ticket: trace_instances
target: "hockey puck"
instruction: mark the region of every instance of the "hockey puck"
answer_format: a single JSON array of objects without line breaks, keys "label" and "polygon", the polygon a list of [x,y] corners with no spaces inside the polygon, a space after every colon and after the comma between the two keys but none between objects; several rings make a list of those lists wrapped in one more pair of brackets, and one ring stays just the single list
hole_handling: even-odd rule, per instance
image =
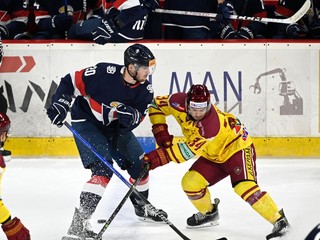
[{"label": "hockey puck", "polygon": [[104,219],[99,219],[96,221],[100,224],[105,223],[107,221]]},{"label": "hockey puck", "polygon": [[229,240],[225,237],[221,237],[223,238],[216,239],[219,240]]}]

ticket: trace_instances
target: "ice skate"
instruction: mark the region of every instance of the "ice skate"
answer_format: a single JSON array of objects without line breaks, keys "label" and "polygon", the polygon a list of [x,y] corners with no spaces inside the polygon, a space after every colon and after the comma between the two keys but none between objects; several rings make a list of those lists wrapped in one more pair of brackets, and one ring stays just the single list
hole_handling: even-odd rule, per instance
[{"label": "ice skate", "polygon": [[219,218],[218,205],[220,201],[217,197],[214,201],[215,201],[214,207],[212,211],[205,214],[203,214],[199,212],[193,215],[187,219],[187,228],[199,228],[215,226],[219,224],[218,219],[219,221]]},{"label": "ice skate", "polygon": [[275,238],[278,238],[283,236],[287,233],[290,226],[287,219],[286,218],[284,214],[283,210],[282,208],[279,212],[282,216],[281,218],[277,220],[274,224],[274,229],[273,227],[272,233],[271,233],[268,235],[266,237],[267,240]]},{"label": "ice skate", "polygon": [[93,232],[90,224],[88,219],[85,219],[78,209],[76,207],[72,222],[68,230],[67,235],[62,237],[62,240],[94,240],[97,235],[97,234]]},{"label": "ice skate", "polygon": [[0,154],[2,155],[5,162],[9,162],[11,159],[11,151],[3,149],[4,148],[0,148]]},{"label": "ice skate", "polygon": [[166,212],[160,209],[157,209],[148,204],[142,206],[137,204],[134,204],[134,207],[135,213],[141,221],[156,222],[163,222],[159,215],[160,214],[167,218],[168,216]]}]

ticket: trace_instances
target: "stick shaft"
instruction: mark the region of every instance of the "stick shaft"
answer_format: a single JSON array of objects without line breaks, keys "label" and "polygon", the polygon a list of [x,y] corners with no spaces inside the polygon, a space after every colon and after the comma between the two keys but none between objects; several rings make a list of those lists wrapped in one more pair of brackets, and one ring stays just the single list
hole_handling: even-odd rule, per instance
[{"label": "stick shaft", "polygon": [[136,187],[147,173],[149,169],[149,165],[147,164],[146,164],[143,170],[138,178],[132,185],[129,190],[123,198],[110,217],[104,225],[96,237],[96,239],[100,239],[111,223],[122,207],[127,200],[133,192]]},{"label": "stick shaft", "polygon": [[[311,5],[311,0],[306,0],[306,1],[303,5],[295,14],[288,18],[282,19],[273,18],[253,17],[247,16],[231,15],[230,18],[232,20],[243,20],[252,21],[276,23],[285,24],[291,24],[296,22],[302,18],[306,13],[309,9]],[[160,9],[155,9],[155,12],[159,13],[180,15],[193,16],[205,17],[216,18],[218,14],[214,13],[203,12],[185,11],[180,10]]]},{"label": "stick shaft", "polygon": [[[103,162],[114,174],[118,176],[120,180],[126,184],[130,189],[131,185],[117,170],[94,149],[89,142],[86,141],[69,123],[65,121],[64,124],[73,134],[77,139],[78,139],[85,145]],[[175,227],[173,223],[172,223],[164,216],[160,213],[158,215],[161,219],[163,221],[171,227],[182,239],[186,240],[190,240],[188,237],[183,234],[180,230]],[[156,208],[138,191],[134,188],[133,191],[145,204],[148,204],[151,209],[156,212]]]}]

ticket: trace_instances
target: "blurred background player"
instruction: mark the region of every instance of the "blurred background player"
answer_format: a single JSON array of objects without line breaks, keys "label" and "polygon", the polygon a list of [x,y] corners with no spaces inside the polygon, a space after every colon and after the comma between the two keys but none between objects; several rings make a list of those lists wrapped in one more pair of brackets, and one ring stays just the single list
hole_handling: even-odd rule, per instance
[{"label": "blurred background player", "polygon": [[1,13],[0,24],[0,33],[2,39],[20,39],[31,38],[27,32],[27,27],[29,11],[28,6],[28,0],[0,0],[0,9]]},{"label": "blurred background player", "polygon": [[107,43],[121,43],[142,40],[144,36],[144,31],[149,12],[158,6],[156,0],[145,0],[140,2],[139,0],[117,0],[113,1],[108,1],[105,17],[100,19],[90,19],[72,26],[69,32],[69,38],[91,40],[99,44],[103,45]]},{"label": "blurred background player", "polygon": [[[226,18],[220,36],[223,39],[249,39],[262,38],[266,38],[267,28],[267,24],[263,22],[253,21],[245,21],[241,20],[237,21],[226,21]],[[219,4],[225,5],[229,9],[231,5],[234,10],[234,14],[236,15],[254,17],[267,17],[267,13],[263,1],[259,0],[226,0]]]},{"label": "blurred background player", "polygon": [[[146,77],[153,72],[156,62],[153,54],[146,46],[139,44],[135,44],[128,47],[124,53],[124,65],[109,63],[101,63],[67,75],[63,77],[52,100],[52,105],[48,108],[47,113],[52,123],[61,127],[71,106],[71,96],[77,96],[71,108],[72,127],[101,154],[111,164],[115,161],[121,169],[127,170],[132,184],[139,176],[143,169],[143,159],[144,152],[132,130],[138,126],[147,114],[148,106],[153,98],[153,89]],[[97,236],[89,227],[88,223],[113,175],[112,171],[89,149],[75,137],[76,144],[84,167],[91,170],[92,174],[91,178],[84,186],[80,196],[80,207],[75,209],[72,223],[64,240],[90,238]],[[130,197],[136,213],[140,220],[163,221],[134,193]],[[149,174],[140,181],[137,189],[144,197],[148,198],[149,190]],[[156,210],[165,216],[168,216],[163,210]]]},{"label": "blurred background player", "polygon": [[68,31],[70,27],[77,23],[80,23],[87,19],[92,18],[100,18],[104,16],[104,5],[103,0],[88,0],[84,1],[74,0],[35,0],[34,7],[35,21],[37,25],[38,30],[33,39],[63,39],[68,38]]},{"label": "blurred background player", "polygon": [[[30,236],[29,231],[21,222],[19,218],[15,217],[12,219],[10,212],[7,208],[3,203],[1,195],[0,196],[0,224],[2,224],[2,228],[7,237],[8,240],[30,240]],[[6,141],[7,137],[7,132],[9,131],[10,125],[10,121],[8,117],[5,113],[0,112],[0,142],[2,143]],[[0,183],[2,178],[2,177],[6,169],[6,165],[2,155],[0,151]]]},{"label": "blurred background player", "polygon": [[[268,36],[269,38],[280,39],[304,39],[309,36],[309,32],[308,28],[309,24],[313,21],[313,14],[310,14],[309,10],[308,13],[296,23],[289,24],[269,23],[268,28],[269,33]],[[305,2],[305,0],[287,1],[282,1],[280,0],[274,4],[266,5],[268,12],[268,17],[275,18],[286,18],[290,17],[298,11],[302,6]]]},{"label": "blurred background player", "polygon": [[[197,228],[218,224],[219,214],[218,210],[219,198],[212,203],[208,187],[214,185],[229,175],[234,191],[258,213],[274,226],[272,232],[266,237],[269,239],[285,235],[289,227],[289,224],[282,209],[280,210],[267,192],[261,190],[257,182],[256,161],[256,154],[252,140],[243,124],[232,114],[219,110],[215,105],[211,104],[210,95],[206,85],[193,85],[187,93],[176,93],[171,95],[156,97],[149,108],[149,114],[152,125],[152,131],[159,147],[155,150],[147,153],[143,159],[151,164],[150,168],[154,169],[170,162],[182,163],[194,157],[199,157],[182,178],[182,187],[191,202],[199,212],[186,219],[189,228]],[[172,144],[173,136],[169,134],[166,117],[171,115],[177,120],[185,138],[183,142]]]}]

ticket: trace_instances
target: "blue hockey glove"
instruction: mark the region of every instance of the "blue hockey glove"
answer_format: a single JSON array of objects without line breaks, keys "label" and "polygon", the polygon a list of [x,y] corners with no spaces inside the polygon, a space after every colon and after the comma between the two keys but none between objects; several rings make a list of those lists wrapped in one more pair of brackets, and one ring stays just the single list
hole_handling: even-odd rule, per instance
[{"label": "blue hockey glove", "polygon": [[131,107],[131,106],[123,104],[121,104],[117,107],[116,112],[117,110],[117,117],[118,119],[120,124],[124,127],[129,127],[137,125],[141,122],[142,118],[142,116],[140,112],[136,109]]},{"label": "blue hockey glove", "polygon": [[47,114],[52,123],[53,124],[59,126],[57,127],[61,127],[63,125],[63,121],[64,121],[66,117],[70,107],[71,107],[71,103],[72,99],[70,96],[66,95],[62,95],[62,97],[58,99],[59,100],[53,102],[51,106],[47,109]]},{"label": "blue hockey glove", "polygon": [[111,37],[114,35],[115,35],[119,32],[118,31],[115,25],[111,19],[103,19],[102,18],[101,23],[94,32],[92,32],[93,37],[93,41],[99,44],[103,45],[109,42]]},{"label": "blue hockey glove", "polygon": [[61,13],[57,15],[55,15],[53,16],[52,21],[52,27],[58,31],[59,32],[63,32],[69,30],[69,29],[73,24],[73,16],[71,14]]},{"label": "blue hockey glove", "polygon": [[230,2],[226,1],[225,1],[222,3],[218,4],[217,11],[216,21],[221,24],[226,25],[224,24],[229,24],[231,20],[230,21],[230,16],[232,15],[234,11],[234,7],[233,6]]}]

